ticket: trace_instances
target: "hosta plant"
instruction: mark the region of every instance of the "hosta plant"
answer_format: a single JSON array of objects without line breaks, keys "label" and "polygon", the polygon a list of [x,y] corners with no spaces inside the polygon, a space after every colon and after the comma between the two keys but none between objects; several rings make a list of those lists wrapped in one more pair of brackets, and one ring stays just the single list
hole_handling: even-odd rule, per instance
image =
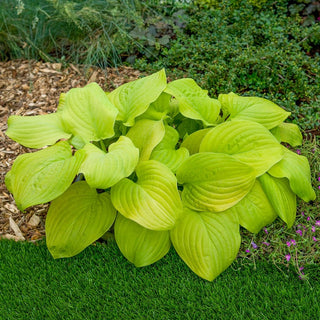
[{"label": "hosta plant", "polygon": [[11,116],[8,121],[7,135],[24,146],[43,150],[18,156],[5,180],[8,189],[14,196],[17,206],[22,211],[31,206],[51,201],[46,220],[46,239],[48,248],[54,258],[70,257],[76,255],[93,242],[106,234],[113,234],[116,242],[124,256],[138,267],[149,265],[162,258],[173,245],[178,254],[197,275],[211,281],[230,265],[237,255],[241,241],[240,226],[256,233],[279,217],[291,228],[296,216],[296,195],[307,202],[314,199],[315,195],[310,182],[310,170],[308,160],[286,148],[282,142],[294,146],[301,144],[302,137],[297,125],[283,122],[291,114],[270,101],[255,97],[242,97],[232,93],[219,95],[218,99],[210,98],[192,79],[186,78],[167,83],[165,71],[161,71],[121,86],[107,94],[94,82],[82,88],[75,88],[61,95],[56,113],[36,116]]}]

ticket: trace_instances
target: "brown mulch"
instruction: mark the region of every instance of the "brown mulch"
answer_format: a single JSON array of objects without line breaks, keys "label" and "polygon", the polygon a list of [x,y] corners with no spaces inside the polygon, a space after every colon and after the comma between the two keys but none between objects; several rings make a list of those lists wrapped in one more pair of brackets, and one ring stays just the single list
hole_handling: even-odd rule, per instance
[{"label": "brown mulch", "polygon": [[60,94],[76,87],[82,87],[91,82],[96,82],[106,91],[110,91],[124,83],[137,79],[141,75],[139,71],[126,67],[121,67],[117,69],[101,69],[89,67],[71,65],[65,69],[60,63],[46,63],[30,60],[16,60],[5,62],[0,62],[0,123],[1,127],[0,134],[0,237],[9,239],[35,241],[45,236],[44,225],[48,205],[39,205],[28,209],[23,213],[18,210],[12,196],[5,187],[4,180],[5,175],[10,169],[16,157],[22,153],[35,151],[21,146],[7,137],[5,133],[7,126],[7,120],[10,115],[37,115],[51,113],[56,111]]}]

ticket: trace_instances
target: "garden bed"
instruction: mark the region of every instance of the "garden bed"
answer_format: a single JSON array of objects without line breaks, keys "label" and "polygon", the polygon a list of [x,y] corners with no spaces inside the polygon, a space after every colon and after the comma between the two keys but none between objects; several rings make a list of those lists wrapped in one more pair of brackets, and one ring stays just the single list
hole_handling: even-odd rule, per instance
[{"label": "garden bed", "polygon": [[59,63],[45,63],[32,60],[16,60],[5,62],[0,62],[0,123],[1,127],[0,134],[0,177],[1,181],[0,188],[0,237],[18,240],[26,240],[37,241],[45,236],[44,225],[45,217],[48,205],[40,205],[28,209],[23,213],[17,209],[12,196],[8,191],[4,183],[5,174],[8,172],[17,156],[30,150],[9,139],[5,134],[7,127],[7,120],[10,115],[37,115],[51,113],[56,111],[60,94],[76,87],[81,87],[91,82],[96,82],[106,91],[112,90],[124,83],[137,79],[141,75],[139,71],[126,67],[121,67],[117,69],[101,69],[89,67],[71,65],[66,68]]}]

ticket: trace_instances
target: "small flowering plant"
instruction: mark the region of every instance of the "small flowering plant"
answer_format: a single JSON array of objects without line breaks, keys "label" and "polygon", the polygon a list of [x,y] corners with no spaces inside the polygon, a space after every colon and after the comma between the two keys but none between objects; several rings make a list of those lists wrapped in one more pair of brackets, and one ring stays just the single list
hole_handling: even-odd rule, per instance
[{"label": "small flowering plant", "polygon": [[311,186],[309,162],[306,158],[285,148],[281,142],[296,146],[302,143],[302,136],[297,125],[283,122],[291,114],[270,101],[255,97],[241,97],[233,93],[219,95],[218,99],[213,99],[191,79],[186,78],[167,83],[165,71],[162,70],[147,77],[122,85],[110,93],[106,93],[94,82],[83,88],[75,88],[61,96],[56,113],[30,117],[11,116],[8,121],[7,135],[24,146],[43,149],[34,153],[19,155],[5,179],[8,190],[14,195],[16,203],[20,210],[42,203],[51,202],[46,221],[46,239],[48,248],[54,258],[72,257],[108,232],[113,232],[116,242],[124,256],[138,267],[149,265],[162,258],[172,245],[183,260],[200,277],[211,281],[230,265],[237,255],[240,245],[240,225],[255,234],[279,216],[290,228],[294,224],[296,213],[296,195],[307,202],[316,198]]}]

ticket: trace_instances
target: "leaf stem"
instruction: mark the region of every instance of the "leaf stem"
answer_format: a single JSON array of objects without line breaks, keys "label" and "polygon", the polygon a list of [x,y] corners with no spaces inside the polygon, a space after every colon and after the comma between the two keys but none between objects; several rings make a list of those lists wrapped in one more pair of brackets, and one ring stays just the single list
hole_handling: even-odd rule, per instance
[{"label": "leaf stem", "polygon": [[103,140],[98,141],[100,142],[100,146],[103,151],[106,152],[107,152],[106,147],[103,141]]}]

